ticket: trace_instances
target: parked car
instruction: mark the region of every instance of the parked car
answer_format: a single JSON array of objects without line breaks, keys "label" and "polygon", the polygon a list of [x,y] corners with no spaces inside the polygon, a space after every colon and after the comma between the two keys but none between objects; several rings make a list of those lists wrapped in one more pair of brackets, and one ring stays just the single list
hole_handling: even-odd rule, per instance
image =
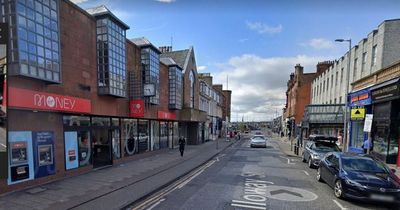
[{"label": "parked car", "polygon": [[338,198],[349,198],[361,200],[380,201],[380,202],[400,204],[400,179],[395,174],[395,169],[390,169],[381,161],[371,156],[365,154],[347,153],[333,152],[331,153],[327,153],[323,159],[322,159],[317,172],[317,181],[324,181],[334,189],[334,195]]},{"label": "parked car", "polygon": [[319,164],[321,159],[326,153],[331,152],[339,152],[340,150],[338,146],[337,146],[335,142],[322,140],[318,140],[316,141],[311,141],[307,142],[303,152],[302,159],[303,162],[307,162],[309,167],[311,168],[316,167],[318,167]]},{"label": "parked car", "polygon": [[266,148],[267,146],[267,142],[266,138],[262,135],[254,135],[250,140],[250,147],[261,147]]}]

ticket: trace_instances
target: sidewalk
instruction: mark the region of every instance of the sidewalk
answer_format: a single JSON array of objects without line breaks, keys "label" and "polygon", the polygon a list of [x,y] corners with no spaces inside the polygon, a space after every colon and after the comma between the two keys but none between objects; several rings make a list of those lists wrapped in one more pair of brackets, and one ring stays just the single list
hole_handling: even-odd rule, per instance
[{"label": "sidewalk", "polygon": [[292,140],[292,145],[288,138],[289,137],[283,137],[283,138],[279,135],[275,133],[272,133],[272,138],[278,140],[277,142],[279,146],[280,150],[288,156],[295,157],[301,157],[302,155],[303,149],[301,146],[299,149],[299,155],[296,155],[294,152],[294,145],[295,143],[293,139]]},{"label": "sidewalk", "polygon": [[180,156],[178,149],[173,149],[148,157],[100,170],[54,182],[37,187],[0,196],[0,210],[27,209],[93,209],[99,210],[104,209],[119,209],[143,197],[168,184],[191,171],[209,160],[236,141],[232,139],[229,143],[223,139],[218,139],[218,145],[219,149],[217,150],[215,141],[207,142],[201,145],[187,145],[184,156]]}]

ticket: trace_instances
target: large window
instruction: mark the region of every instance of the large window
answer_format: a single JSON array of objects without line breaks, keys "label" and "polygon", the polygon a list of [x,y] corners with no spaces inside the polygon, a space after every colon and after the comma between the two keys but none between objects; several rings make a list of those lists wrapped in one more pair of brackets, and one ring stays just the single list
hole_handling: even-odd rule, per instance
[{"label": "large window", "polygon": [[169,69],[169,108],[172,109],[181,109],[182,107],[182,91],[183,89],[182,84],[183,86],[182,79],[182,70],[177,66],[170,66]]},{"label": "large window", "polygon": [[126,95],[126,69],[125,40],[126,38],[125,29],[120,26],[108,17],[101,18],[103,19],[98,19],[96,24],[97,28],[96,35],[97,33],[97,48],[98,70],[98,86],[100,94],[107,94],[116,96],[125,97]]},{"label": "large window", "polygon": [[[10,50],[10,63],[12,64],[11,73],[26,76],[57,83],[61,82],[60,58],[59,18],[59,1],[55,0],[18,0],[16,1],[10,1],[9,5],[6,3],[5,7],[9,6],[11,9],[15,8],[15,13],[6,9],[1,12],[10,24],[10,39],[11,43]],[[9,11],[9,16],[6,15]]]},{"label": "large window", "polygon": [[141,60],[143,67],[143,80],[144,84],[154,84],[155,88],[155,95],[148,98],[149,102],[149,103],[153,104],[157,104],[156,105],[160,103],[159,97],[160,87],[160,73],[159,68],[160,62],[159,53],[150,47],[146,47],[148,48],[143,48],[141,51]]},{"label": "large window", "polygon": [[372,60],[371,64],[373,67],[376,63],[377,59],[376,55],[377,57],[377,45],[374,45],[372,49]]},{"label": "large window", "polygon": [[195,81],[193,70],[192,71],[191,70],[189,75],[190,87],[190,108],[194,108],[194,87],[195,89],[194,85]]}]

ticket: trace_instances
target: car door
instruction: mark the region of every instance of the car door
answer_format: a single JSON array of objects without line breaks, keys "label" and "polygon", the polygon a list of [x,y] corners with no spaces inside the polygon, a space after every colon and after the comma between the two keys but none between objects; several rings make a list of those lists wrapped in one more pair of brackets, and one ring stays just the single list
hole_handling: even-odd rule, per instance
[{"label": "car door", "polygon": [[334,183],[339,170],[339,158],[334,154],[333,153],[330,159],[330,163],[327,168],[327,173],[328,175],[327,182],[329,182],[331,186],[334,186]]}]

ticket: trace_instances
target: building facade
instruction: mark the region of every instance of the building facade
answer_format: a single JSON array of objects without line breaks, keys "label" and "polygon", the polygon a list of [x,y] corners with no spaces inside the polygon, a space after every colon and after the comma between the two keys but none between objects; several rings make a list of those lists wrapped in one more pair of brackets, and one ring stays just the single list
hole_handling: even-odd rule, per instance
[{"label": "building facade", "polygon": [[348,67],[349,52],[348,52],[340,58],[336,60],[328,70],[318,76],[312,83],[312,95],[311,104],[344,104],[346,99],[347,94],[346,92],[347,76],[346,72],[349,72],[349,83],[348,90],[352,90],[350,84],[354,81],[358,80],[390,65],[400,59],[400,43],[398,42],[400,31],[400,19],[394,19],[392,20],[386,20],[381,23],[376,30],[369,33],[367,37],[358,42],[358,44],[352,47],[350,53],[350,70]]},{"label": "building facade", "polygon": [[133,159],[135,154],[177,147],[179,135],[186,137],[189,144],[198,144],[204,141],[204,124],[207,119],[207,113],[199,109],[200,87],[193,47],[185,50],[164,52],[153,45],[146,38],[126,39],[126,30],[130,28],[103,5],[86,11],[67,0],[53,0],[45,1],[33,0],[31,1],[6,1],[2,3],[2,22],[6,22],[10,28],[7,59],[10,60],[7,73],[8,135],[7,150],[9,158],[8,163],[8,174],[6,178],[0,178],[0,193],[21,189],[62,178],[88,172],[95,168],[101,168]]},{"label": "building facade", "polygon": [[352,110],[360,110],[360,114],[351,118],[350,129],[350,149],[355,152],[362,152],[362,143],[368,139],[368,133],[363,131],[363,127],[365,119],[365,114],[373,114],[373,120],[372,129],[370,134],[373,145],[373,149],[371,153],[386,163],[396,165],[400,168],[400,155],[399,151],[400,145],[400,119],[399,115],[400,99],[400,61],[397,62],[370,75],[352,83],[352,91],[350,95],[352,103],[359,102],[356,106],[352,106]]}]

